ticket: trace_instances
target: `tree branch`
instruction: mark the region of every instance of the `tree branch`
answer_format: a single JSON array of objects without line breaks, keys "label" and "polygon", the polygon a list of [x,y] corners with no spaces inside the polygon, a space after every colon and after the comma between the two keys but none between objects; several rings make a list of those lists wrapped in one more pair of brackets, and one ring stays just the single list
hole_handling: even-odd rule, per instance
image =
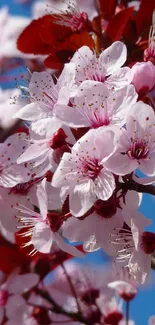
[{"label": "tree branch", "polygon": [[37,294],[38,294],[43,298],[49,302],[53,307],[52,311],[58,314],[62,314],[70,318],[75,321],[75,320],[80,322],[81,323],[88,325],[94,325],[94,324],[90,322],[86,319],[79,313],[69,312],[65,310],[59,305],[57,303],[51,296],[47,291],[43,290],[37,288]]},{"label": "tree branch", "polygon": [[145,193],[150,194],[154,196],[155,196],[155,186],[151,185],[145,185],[137,183],[133,180],[127,180],[123,183],[118,182],[120,183],[118,183],[119,188],[122,189],[127,190],[125,191],[131,190],[141,193]]}]

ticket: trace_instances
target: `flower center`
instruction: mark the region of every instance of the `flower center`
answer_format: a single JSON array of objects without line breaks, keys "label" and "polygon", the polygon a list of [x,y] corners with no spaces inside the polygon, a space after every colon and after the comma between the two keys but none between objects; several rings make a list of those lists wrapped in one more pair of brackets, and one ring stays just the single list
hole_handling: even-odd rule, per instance
[{"label": "flower center", "polygon": [[154,252],[155,248],[155,234],[151,232],[146,232],[148,231],[144,232],[143,233],[141,238],[142,242],[141,244],[141,248],[145,253],[146,254],[152,254]]},{"label": "flower center", "polygon": [[39,325],[50,325],[51,323],[51,321],[48,315],[48,313],[47,309],[41,306],[37,306],[35,307],[34,308],[32,316],[37,320],[37,321]]},{"label": "flower center", "polygon": [[99,298],[99,294],[100,294],[98,289],[92,288],[89,289],[85,291],[80,294],[80,298],[81,298],[83,302],[89,305],[91,305],[95,304],[97,298]]},{"label": "flower center", "polygon": [[57,232],[63,223],[63,219],[61,215],[59,213],[51,212],[47,214],[47,222],[53,232]]},{"label": "flower center", "polygon": [[99,165],[99,163],[97,159],[96,159],[89,161],[83,161],[82,166],[82,171],[83,175],[88,177],[92,179],[93,180],[95,180],[98,176],[100,172],[103,168],[103,166]]},{"label": "flower center", "polygon": [[105,82],[105,78],[104,75],[103,75],[99,73],[94,73],[92,76],[92,80],[101,82]]},{"label": "flower center", "polygon": [[144,159],[148,157],[149,152],[149,148],[148,148],[146,143],[144,142],[146,141],[133,141],[130,148],[127,153],[130,158],[140,160],[140,159]]},{"label": "flower center", "polygon": [[95,211],[97,214],[106,219],[108,219],[112,217],[116,212],[117,211],[117,207],[119,207],[119,199],[112,197],[107,200],[108,201],[97,200],[94,205]]},{"label": "flower center", "polygon": [[104,318],[104,322],[105,324],[114,325],[118,325],[119,323],[123,318],[123,314],[118,310],[116,310],[109,312]]},{"label": "flower center", "polygon": [[66,141],[67,136],[62,128],[59,129],[59,130],[55,132],[52,138],[49,143],[49,145],[52,149],[56,150],[54,149],[58,149],[62,147],[67,144]]},{"label": "flower center", "polygon": [[10,190],[9,194],[13,194],[22,195],[24,196],[28,194],[30,189],[31,189],[33,185],[39,182],[44,178],[42,177],[38,178],[34,179],[36,180],[31,180],[25,183],[18,184],[12,188]]},{"label": "flower center", "polygon": [[87,13],[83,12],[82,13],[75,15],[74,14],[71,18],[70,16],[69,19],[70,26],[73,32],[79,31],[85,28],[88,20],[88,16]]},{"label": "flower center", "polygon": [[4,307],[6,305],[8,298],[8,292],[5,290],[0,290],[0,307]]}]

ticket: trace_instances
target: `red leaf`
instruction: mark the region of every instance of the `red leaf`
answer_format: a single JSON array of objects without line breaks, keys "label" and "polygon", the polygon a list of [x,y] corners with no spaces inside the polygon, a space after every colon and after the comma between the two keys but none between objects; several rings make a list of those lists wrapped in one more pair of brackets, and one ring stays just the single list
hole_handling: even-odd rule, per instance
[{"label": "red leaf", "polygon": [[136,18],[137,32],[140,37],[141,32],[142,33],[145,34],[145,38],[148,38],[148,34],[150,27],[152,24],[152,15],[155,8],[155,1],[153,0],[141,0],[140,8],[137,14]]},{"label": "red leaf", "polygon": [[94,47],[94,42],[92,38],[89,33],[84,31],[85,32],[75,33],[73,34],[69,37],[61,44],[60,45],[60,49],[72,51],[75,51],[84,45],[86,45],[91,48],[93,49]]},{"label": "red leaf", "polygon": [[50,16],[51,15],[47,15],[35,20],[33,20],[24,30],[19,37],[17,41],[17,48],[24,53],[41,54],[46,54],[50,53],[51,47],[50,45],[43,42],[40,34],[43,27],[44,29],[44,26],[47,20],[49,20]]},{"label": "red leaf", "polygon": [[107,40],[108,38],[109,43],[119,40],[122,36],[126,26],[128,22],[129,21],[134,8],[132,7],[125,9],[116,14],[111,20],[108,25],[105,33]]},{"label": "red leaf", "polygon": [[84,45],[94,48],[94,42],[92,38],[87,31],[83,31],[75,33],[67,26],[58,24],[55,19],[52,15],[47,15],[35,20],[33,20],[28,27],[25,28],[25,29],[19,37],[17,42],[17,46],[19,50],[25,53],[41,54],[49,54],[49,57],[45,59],[44,64],[48,67],[56,69],[59,69],[63,67],[63,64],[67,62],[69,57],[71,57],[77,49]]},{"label": "red leaf", "polygon": [[29,264],[29,260],[22,254],[16,245],[12,245],[12,247],[1,246],[0,249],[0,257],[1,255],[0,262],[0,270],[6,273],[8,273],[12,272],[15,268],[19,267],[24,270],[28,271]]},{"label": "red leaf", "polygon": [[68,51],[62,50],[63,51],[59,50],[61,51],[56,51],[54,52],[53,50],[53,53],[47,57],[44,61],[44,65],[49,68],[54,69],[62,69],[64,65],[64,63],[68,62],[71,57],[73,56],[74,52],[75,51],[70,51],[66,50]]},{"label": "red leaf", "polygon": [[75,33],[62,42],[56,43],[55,48],[54,46],[52,50],[50,56],[47,57],[44,62],[45,66],[50,68],[53,69],[59,69],[63,68],[64,63],[68,62],[71,57],[72,57],[76,50],[83,46],[83,45],[87,45],[89,47],[93,49],[94,47],[94,42],[92,38],[89,34],[88,32],[81,32],[79,33]]},{"label": "red leaf", "polygon": [[100,7],[102,14],[103,18],[107,20],[110,20],[112,17],[114,15],[117,4],[117,0],[99,0]]}]

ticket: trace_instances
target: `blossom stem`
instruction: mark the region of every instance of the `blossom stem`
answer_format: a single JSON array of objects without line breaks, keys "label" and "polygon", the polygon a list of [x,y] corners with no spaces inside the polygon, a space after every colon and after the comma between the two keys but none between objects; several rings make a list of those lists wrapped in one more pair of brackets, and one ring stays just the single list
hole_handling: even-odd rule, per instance
[{"label": "blossom stem", "polygon": [[70,277],[69,274],[68,274],[66,269],[63,263],[61,265],[62,267],[64,272],[69,284],[71,290],[74,297],[76,301],[77,307],[80,313],[81,313],[81,309],[79,304],[78,299],[74,286]]},{"label": "blossom stem", "polygon": [[129,319],[129,302],[127,300],[126,305],[126,325],[128,325]]}]

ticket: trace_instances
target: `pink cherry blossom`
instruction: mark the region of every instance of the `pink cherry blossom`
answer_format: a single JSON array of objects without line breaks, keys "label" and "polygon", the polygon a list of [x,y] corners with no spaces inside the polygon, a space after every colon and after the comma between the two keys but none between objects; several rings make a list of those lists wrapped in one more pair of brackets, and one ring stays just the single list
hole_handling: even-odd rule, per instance
[{"label": "pink cherry blossom", "polygon": [[72,148],[71,153],[64,153],[64,154],[58,167],[53,176],[52,185],[56,187],[65,187],[68,189],[69,193],[70,210],[73,215],[79,217],[86,213],[90,209],[97,199],[107,200],[112,194],[115,188],[115,182],[113,174],[104,167],[104,163],[114,150],[115,146],[114,137],[114,131],[108,130],[103,127],[98,130],[91,130],[84,135]]},{"label": "pink cherry blossom", "polygon": [[[124,300],[127,302],[129,302],[133,299],[134,299],[138,291],[137,284],[137,282],[132,279],[130,279],[130,276],[128,268],[122,268],[125,274],[125,276],[124,276],[118,280],[116,279],[115,281],[108,283],[108,287],[115,290],[118,295]],[[126,277],[127,279],[124,278]],[[123,275],[123,272],[122,273]]]},{"label": "pink cherry blossom", "polygon": [[136,90],[140,97],[143,96],[152,90],[155,85],[155,66],[150,62],[137,62],[132,68],[133,76],[132,83],[135,87]]},{"label": "pink cherry blossom", "polygon": [[36,274],[32,273],[19,275],[15,272],[10,274],[6,281],[7,282],[2,283],[0,287],[0,323],[2,323],[5,309],[6,309],[6,313],[8,317],[9,318],[10,318],[10,314],[15,313],[15,308],[13,311],[11,304],[9,303],[13,300],[18,308],[19,304],[23,298],[20,296],[24,293],[28,291],[37,284],[39,280],[39,276]]},{"label": "pink cherry blossom", "polygon": [[[74,247],[66,243],[59,234],[58,231],[61,227],[63,223],[63,218],[57,213],[48,212],[48,202],[46,188],[46,179],[44,179],[41,184],[37,188],[37,195],[39,206],[40,213],[35,212],[31,210],[26,207],[19,204],[19,205],[15,207],[18,211],[17,216],[21,224],[21,228],[29,227],[30,228],[26,233],[31,236],[31,240],[25,245],[29,245],[33,244],[34,250],[30,253],[32,254],[38,251],[42,253],[49,253],[53,244],[55,241],[59,248],[66,252],[70,253],[72,255],[80,257],[84,255]],[[25,218],[25,214],[30,215]]]},{"label": "pink cherry blossom", "polygon": [[[62,227],[63,231],[63,235],[71,242],[76,242],[81,241],[85,244],[83,246],[85,251],[92,251],[96,250],[101,247],[109,256],[114,256],[116,252],[116,248],[108,243],[112,242],[111,234],[115,233],[116,229],[121,229],[128,215],[131,216],[131,213],[135,213],[140,203],[141,197],[138,193],[131,191],[125,197],[125,203],[123,203],[123,199],[121,195],[114,195],[110,197],[107,201],[97,200],[94,205],[92,209],[88,215],[81,219],[80,218],[70,217],[65,223]],[[134,203],[131,208],[131,201],[134,200]]]},{"label": "pink cherry blossom", "polygon": [[122,266],[128,266],[130,274],[137,282],[141,283],[145,283],[149,275],[150,268],[151,262],[151,254],[154,250],[155,246],[155,235],[149,232],[145,232],[144,227],[150,225],[151,221],[145,217],[138,211],[130,210],[130,215],[129,213],[125,214],[126,219],[123,228],[117,228],[111,235],[111,242],[108,244],[116,247],[115,262],[119,262],[117,265],[118,268]]},{"label": "pink cherry blossom", "polygon": [[30,144],[23,154],[17,159],[17,163],[19,164],[30,161],[34,161],[34,167],[40,166],[45,163],[45,168],[47,163],[47,169],[51,163],[54,170],[57,165],[57,156],[59,156],[59,152],[61,148],[65,147],[69,144],[73,143],[75,141],[70,129],[62,125],[62,122],[54,118],[46,118],[36,122],[31,126],[30,131],[31,138],[30,140]]},{"label": "pink cherry blossom", "polygon": [[130,85],[123,88],[115,92],[110,93],[105,85],[105,84],[93,82],[94,81],[84,81],[80,86],[77,91],[76,95],[74,99],[74,104],[70,106],[61,105],[57,104],[55,108],[57,118],[61,120],[71,127],[87,127],[96,128],[101,126],[105,126],[110,124],[123,125],[125,124],[127,115],[128,115],[131,107],[137,100],[137,95],[134,88]]},{"label": "pink cherry blossom", "polygon": [[33,12],[33,16],[36,18],[40,17],[46,14],[48,10],[51,14],[62,14],[62,13],[67,15],[68,14],[78,14],[83,12],[87,14],[89,18],[89,20],[93,20],[94,17],[98,15],[95,5],[94,0],[90,0],[89,7],[87,4],[84,0],[69,0],[65,1],[59,0],[55,2],[54,0],[46,0],[44,4],[42,1],[38,1],[33,4],[32,8]]},{"label": "pink cherry blossom", "polygon": [[1,223],[5,230],[12,232],[17,232],[18,220],[14,217],[16,216],[16,212],[12,207],[18,203],[23,205],[30,209],[33,209],[33,205],[32,204],[25,195],[21,195],[18,191],[12,191],[12,189],[10,188],[0,188],[0,201],[1,219]]},{"label": "pink cherry blossom", "polygon": [[5,187],[13,187],[19,183],[29,181],[30,177],[30,173],[26,166],[22,165],[22,166],[16,164],[16,161],[19,155],[23,152],[26,147],[25,141],[26,139],[26,134],[24,133],[16,133],[5,140],[5,142],[0,144],[0,186]]},{"label": "pink cherry blossom", "polygon": [[127,55],[127,50],[125,45],[120,41],[115,42],[109,47],[102,52],[98,58],[95,53],[91,51],[89,47],[85,46],[81,47],[74,55],[70,63],[75,63],[76,67],[76,75],[75,79],[78,84],[85,80],[92,80],[104,83],[106,84],[108,88],[113,89],[118,89],[123,87],[129,84],[132,80],[132,74],[131,69],[127,67],[121,68],[121,66],[125,63]]},{"label": "pink cherry blossom", "polygon": [[154,325],[155,323],[155,316],[153,315],[149,318],[148,323],[148,325]]},{"label": "pink cherry blossom", "polygon": [[123,175],[128,174],[138,168],[145,174],[149,176],[155,176],[155,163],[154,159],[155,155],[155,120],[154,113],[152,107],[140,101],[139,100],[132,108],[126,122],[126,129],[118,130],[118,144],[116,150],[113,155],[109,159],[107,163],[106,162],[106,167],[116,174]]},{"label": "pink cherry blossom", "polygon": [[[16,185],[10,188],[0,188],[0,198],[1,218],[2,226],[4,227],[5,231],[16,232],[18,228],[18,221],[16,217],[16,211],[12,207],[19,204],[23,205],[32,210],[33,209],[33,205],[38,206],[38,200],[36,194],[37,185],[42,181],[44,177],[44,173],[49,170],[49,165],[46,166],[46,162],[43,169],[43,164],[38,167],[34,167],[33,162],[31,163],[27,163],[26,165],[29,170],[29,181],[22,183]],[[52,209],[58,208],[60,205],[59,193],[58,189],[52,188],[49,182],[46,182],[50,185],[48,187],[49,189],[48,194],[49,192],[48,198],[49,208]]]},{"label": "pink cherry blossom", "polygon": [[103,314],[101,322],[104,324],[114,324],[119,325],[121,320],[123,319],[122,307],[121,304],[118,304],[115,298],[113,298],[107,302],[103,307]]},{"label": "pink cherry blossom", "polygon": [[6,230],[4,226],[3,228],[1,221],[0,224],[0,232],[4,238],[8,240],[9,242],[14,243],[15,243],[15,238],[14,234]]},{"label": "pink cherry blossom", "polygon": [[53,77],[49,73],[45,71],[41,72],[34,72],[31,78],[28,91],[29,93],[29,103],[16,113],[14,117],[34,122],[44,118],[52,117],[54,113],[54,108],[56,103],[65,104],[67,105],[69,100],[70,94],[70,89],[74,82],[75,71],[74,64],[66,64],[56,84],[55,83]]},{"label": "pink cherry blossom", "polygon": [[84,248],[87,252],[87,246],[89,251],[96,250],[96,246],[88,244],[93,234],[94,236],[94,240],[108,255],[113,255],[113,252],[111,253],[109,245],[109,234],[113,233],[115,228],[122,228],[124,221],[123,214],[121,209],[117,208],[117,198],[115,203],[115,198],[111,198],[107,201],[103,201],[99,200],[94,204],[94,210],[96,211],[83,219],[81,221],[80,218],[70,217],[63,226],[63,235],[72,242],[80,241],[84,242]]},{"label": "pink cherry blossom", "polygon": [[[57,11],[55,19],[58,25],[59,24],[65,26],[63,25],[70,27],[73,32],[76,32],[86,28],[88,21],[88,16],[86,12],[80,12],[80,9],[76,0],[71,0],[65,5],[67,5],[66,10],[60,11],[61,12]],[[60,15],[63,11],[64,15]],[[59,16],[58,18],[58,14],[60,14]],[[54,12],[53,15],[54,17]]]}]

